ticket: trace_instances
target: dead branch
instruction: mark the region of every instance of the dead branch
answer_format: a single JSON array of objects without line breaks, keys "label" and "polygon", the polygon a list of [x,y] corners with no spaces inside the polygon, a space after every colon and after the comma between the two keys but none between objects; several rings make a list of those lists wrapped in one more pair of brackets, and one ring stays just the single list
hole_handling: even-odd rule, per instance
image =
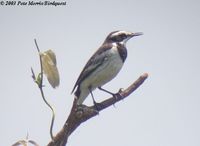
[{"label": "dead branch", "polygon": [[96,107],[97,106],[91,106],[89,107],[85,105],[79,105],[79,107],[76,103],[76,99],[74,100],[73,105],[71,109],[71,111],[62,129],[57,134],[54,138],[55,139],[51,140],[47,146],[65,146],[67,143],[69,137],[74,130],[80,125],[84,122],[93,117],[99,114],[99,112],[114,104],[127,97],[132,93],[147,79],[148,75],[146,72],[145,74],[141,75],[137,80],[126,89],[122,91],[123,90],[119,90],[119,91],[116,95],[105,100],[100,103],[98,103],[98,111]]}]

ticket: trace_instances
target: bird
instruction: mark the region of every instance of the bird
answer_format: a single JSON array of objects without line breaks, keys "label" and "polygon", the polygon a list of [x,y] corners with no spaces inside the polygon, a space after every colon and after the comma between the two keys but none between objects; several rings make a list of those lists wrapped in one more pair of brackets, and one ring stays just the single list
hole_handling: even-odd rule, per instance
[{"label": "bird", "polygon": [[109,82],[110,81],[114,78],[115,78],[121,69],[127,57],[127,50],[126,45],[127,41],[133,37],[142,35],[144,33],[140,32],[135,32],[135,33],[127,31],[121,30],[110,32],[104,41],[103,43],[91,57],[86,64],[83,69],[74,85],[73,89],[71,93],[74,93],[76,101],[77,101],[77,105],[81,105],[89,95],[90,94],[91,94],[94,104],[96,104],[94,97],[92,92],[97,88],[101,90],[111,94],[114,95],[113,93],[102,88],[102,86]]}]

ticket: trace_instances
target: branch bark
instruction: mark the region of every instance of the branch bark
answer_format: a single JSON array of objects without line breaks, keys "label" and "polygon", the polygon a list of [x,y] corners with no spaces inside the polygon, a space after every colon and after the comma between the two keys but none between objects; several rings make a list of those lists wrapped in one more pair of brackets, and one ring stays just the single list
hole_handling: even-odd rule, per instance
[{"label": "branch bark", "polygon": [[127,97],[132,93],[148,78],[148,74],[146,73],[142,75],[133,83],[126,89],[122,91],[123,90],[119,90],[119,91],[116,95],[105,100],[100,103],[98,103],[98,110],[97,110],[96,106],[77,105],[76,103],[76,99],[74,100],[73,105],[71,109],[71,111],[62,129],[57,134],[48,144],[47,146],[65,146],[67,143],[69,137],[74,130],[80,125],[84,122],[93,117],[97,115],[101,111]]}]

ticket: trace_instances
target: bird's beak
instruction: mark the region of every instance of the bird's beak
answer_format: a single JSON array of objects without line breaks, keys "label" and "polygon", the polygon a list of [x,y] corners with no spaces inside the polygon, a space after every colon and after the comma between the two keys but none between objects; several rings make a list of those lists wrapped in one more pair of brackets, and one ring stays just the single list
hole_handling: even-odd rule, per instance
[{"label": "bird's beak", "polygon": [[143,35],[143,33],[141,32],[131,33],[133,32],[128,32],[127,35],[127,39],[124,40],[125,43],[130,39],[133,37]]},{"label": "bird's beak", "polygon": [[137,32],[135,33],[131,33],[131,37],[133,37],[143,35],[143,33],[141,32]]}]

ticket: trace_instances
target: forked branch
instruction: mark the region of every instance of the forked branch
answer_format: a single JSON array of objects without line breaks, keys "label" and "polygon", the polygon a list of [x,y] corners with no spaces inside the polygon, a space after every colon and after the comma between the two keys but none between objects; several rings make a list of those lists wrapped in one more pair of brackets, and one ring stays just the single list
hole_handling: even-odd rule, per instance
[{"label": "forked branch", "polygon": [[98,111],[96,110],[96,106],[91,106],[89,107],[85,105],[79,105],[79,107],[76,103],[76,99],[74,99],[73,106],[72,106],[70,114],[67,119],[63,127],[54,138],[54,140],[49,142],[50,143],[46,146],[65,146],[67,143],[69,137],[74,130],[81,124],[91,118],[99,114],[99,112],[114,104],[127,97],[132,93],[148,78],[148,74],[146,73],[142,75],[137,79],[137,80],[126,89],[122,91],[121,89],[114,97],[111,97],[105,100],[100,103],[98,103]]}]

